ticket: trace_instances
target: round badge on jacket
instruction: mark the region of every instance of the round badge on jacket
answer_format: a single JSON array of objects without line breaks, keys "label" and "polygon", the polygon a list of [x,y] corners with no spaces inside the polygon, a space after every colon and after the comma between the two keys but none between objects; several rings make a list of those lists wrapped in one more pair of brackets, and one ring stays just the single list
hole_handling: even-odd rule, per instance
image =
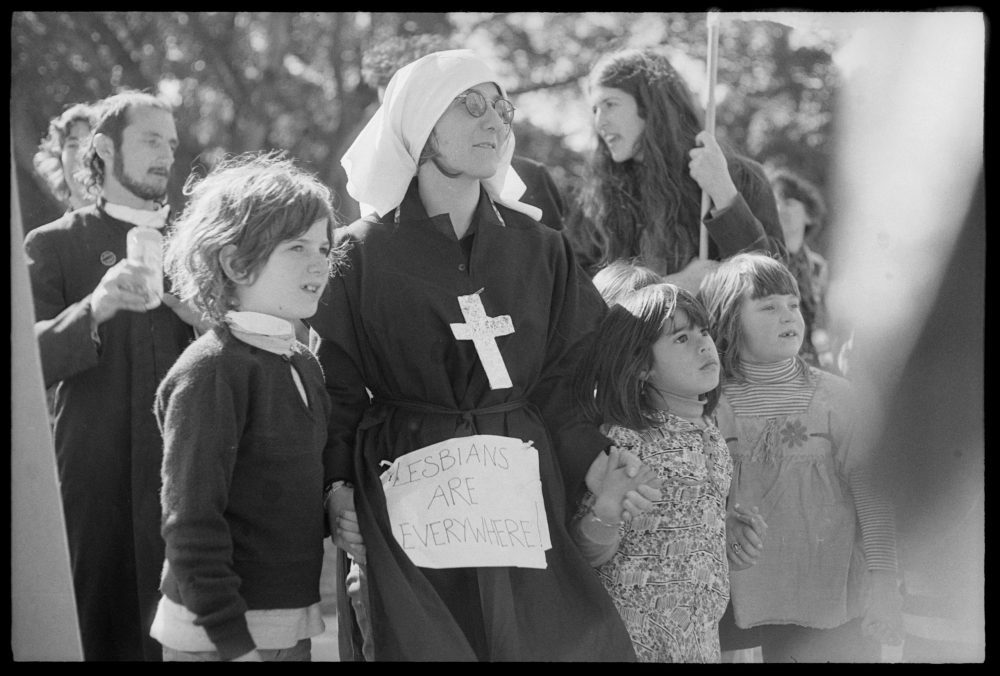
[{"label": "round badge on jacket", "polygon": [[113,266],[117,261],[116,255],[112,252],[106,250],[101,253],[100,257],[100,261],[104,266],[109,267]]}]

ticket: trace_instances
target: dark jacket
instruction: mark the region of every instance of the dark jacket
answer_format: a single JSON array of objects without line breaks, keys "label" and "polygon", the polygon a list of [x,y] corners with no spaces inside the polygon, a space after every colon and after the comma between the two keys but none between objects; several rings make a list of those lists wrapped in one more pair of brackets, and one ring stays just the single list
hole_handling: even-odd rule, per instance
[{"label": "dark jacket", "polygon": [[35,306],[36,331],[46,387],[54,385],[54,438],[84,655],[87,660],[160,660],[162,648],[148,634],[159,596],[158,585],[163,561],[159,498],[162,443],[152,410],[156,386],[193,337],[192,329],[164,304],[145,313],[122,311],[98,327],[99,345],[91,338],[90,296],[108,269],[126,255],[126,233],[134,226],[109,216],[96,204],[68,214],[30,232],[24,241]]}]

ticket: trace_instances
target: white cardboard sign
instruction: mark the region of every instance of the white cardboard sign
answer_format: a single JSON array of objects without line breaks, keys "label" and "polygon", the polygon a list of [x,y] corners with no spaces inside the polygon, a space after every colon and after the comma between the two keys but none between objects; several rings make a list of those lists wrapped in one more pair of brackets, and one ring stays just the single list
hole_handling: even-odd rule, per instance
[{"label": "white cardboard sign", "polygon": [[392,532],[397,542],[415,565],[428,568],[489,567],[509,566],[546,569],[545,551],[551,548],[538,466],[538,453],[528,441],[495,435],[477,435],[450,439],[411,452],[398,458],[381,476]]}]

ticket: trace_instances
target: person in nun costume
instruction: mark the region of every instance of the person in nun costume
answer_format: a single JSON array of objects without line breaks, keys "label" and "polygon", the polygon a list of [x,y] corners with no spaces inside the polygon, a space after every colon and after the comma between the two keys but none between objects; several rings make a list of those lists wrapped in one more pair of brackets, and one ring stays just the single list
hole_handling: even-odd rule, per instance
[{"label": "person in nun costume", "polygon": [[[609,442],[583,415],[571,394],[572,375],[580,353],[605,312],[604,304],[560,233],[539,224],[537,209],[517,201],[525,186],[510,167],[515,141],[510,125],[514,111],[493,71],[469,49],[432,53],[401,68],[389,83],[383,104],[342,159],[350,193],[369,215],[334,233],[335,246],[349,243],[345,273],[331,280],[327,297],[310,323],[321,339],[317,349],[333,404],[327,451],[326,503],[335,542],[364,565],[366,580],[359,609],[341,598],[341,659],[360,658],[359,633],[352,614],[371,631],[364,642],[365,660],[634,661],[629,635],[599,580],[570,539],[566,524],[584,491],[585,475]],[[534,443],[551,547],[544,552],[544,568],[491,565],[443,568],[418,567],[396,540],[380,476],[396,458],[436,443],[477,434],[499,435]],[[645,485],[623,504],[631,515],[651,506]]]}]

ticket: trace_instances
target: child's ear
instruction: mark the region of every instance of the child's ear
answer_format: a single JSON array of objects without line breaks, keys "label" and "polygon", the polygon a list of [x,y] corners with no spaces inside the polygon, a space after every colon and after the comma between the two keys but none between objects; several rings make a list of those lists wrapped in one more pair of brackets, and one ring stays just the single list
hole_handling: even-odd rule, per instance
[{"label": "child's ear", "polygon": [[240,285],[247,285],[251,281],[248,275],[244,272],[240,272],[235,269],[233,265],[233,261],[237,252],[237,246],[230,244],[225,246],[218,252],[219,260],[223,270],[227,277],[234,283]]},{"label": "child's ear", "polygon": [[648,369],[639,372],[638,376],[640,381],[644,383],[648,380],[652,372],[652,369]]}]

